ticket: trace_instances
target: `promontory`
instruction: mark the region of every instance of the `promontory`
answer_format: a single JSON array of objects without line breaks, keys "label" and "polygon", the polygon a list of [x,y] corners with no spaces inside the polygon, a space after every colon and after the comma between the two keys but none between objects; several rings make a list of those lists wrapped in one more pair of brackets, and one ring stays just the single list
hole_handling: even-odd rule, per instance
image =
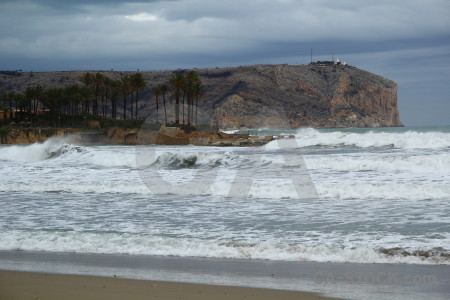
[{"label": "promontory", "polygon": [[[259,65],[223,68],[215,68],[195,69],[203,84],[202,93],[198,103],[197,122],[214,126],[224,129],[255,128],[286,128],[311,127],[320,128],[343,127],[379,127],[402,126],[399,116],[397,101],[397,84],[393,81],[352,66],[327,62],[323,63],[318,62],[307,65]],[[67,86],[71,84],[83,84],[81,78],[85,72],[99,72],[115,80],[133,73],[129,71],[110,71],[23,72],[0,72],[0,94],[25,91],[27,87],[31,87],[39,85],[45,88]],[[138,115],[139,119],[158,120],[154,93],[152,88],[169,81],[174,74],[188,71],[182,70],[171,71],[140,71],[147,84],[138,95]],[[167,96],[166,113],[170,119],[174,115],[173,98],[169,92]],[[162,108],[160,103],[159,118],[161,118]]]}]

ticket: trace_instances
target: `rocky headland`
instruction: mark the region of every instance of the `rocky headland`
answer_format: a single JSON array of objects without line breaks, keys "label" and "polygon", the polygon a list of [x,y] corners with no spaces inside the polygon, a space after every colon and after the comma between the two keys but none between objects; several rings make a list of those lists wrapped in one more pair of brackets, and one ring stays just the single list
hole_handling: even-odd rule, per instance
[{"label": "rocky headland", "polygon": [[40,129],[34,128],[10,130],[7,132],[0,132],[0,144],[24,144],[41,143],[51,138],[61,139],[64,142],[82,145],[145,145],[149,144],[170,145],[220,146],[224,147],[229,146],[241,147],[252,146],[261,146],[271,141],[276,138],[293,138],[293,136],[251,136],[248,134],[229,134],[219,131],[211,133],[201,132],[196,132],[186,133],[178,127],[170,127],[162,126],[159,131],[150,130],[146,130],[145,126],[139,130],[129,129],[114,127],[103,129],[84,130],[69,128],[71,129],[64,129],[44,128]]},{"label": "rocky headland", "polygon": [[[260,65],[225,68],[196,69],[204,86],[204,92],[198,105],[198,122],[225,129],[272,127],[277,128],[295,128],[308,126],[318,128],[349,127],[379,127],[402,126],[399,116],[397,101],[397,84],[390,80],[363,70],[347,65],[321,64],[312,64],[308,65]],[[67,71],[63,72],[20,72],[0,73],[0,95],[12,91],[23,92],[27,87],[39,85],[46,87],[61,87],[76,83],[83,84],[80,79],[85,71]],[[183,70],[173,71],[141,71],[147,83],[147,87],[139,95],[139,118],[156,121],[156,107],[151,87],[166,83],[175,72],[183,72]],[[116,80],[133,72],[107,71],[98,71]],[[167,109],[168,117],[173,119],[173,107],[170,103]],[[159,121],[162,117],[162,110],[160,106]]]}]

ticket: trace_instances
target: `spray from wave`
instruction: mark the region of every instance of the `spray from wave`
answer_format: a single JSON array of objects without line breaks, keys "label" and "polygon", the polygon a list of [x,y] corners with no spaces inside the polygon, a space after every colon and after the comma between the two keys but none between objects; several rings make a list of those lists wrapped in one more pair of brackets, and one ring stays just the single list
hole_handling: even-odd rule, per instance
[{"label": "spray from wave", "polygon": [[[191,169],[224,167],[240,165],[240,158],[238,155],[228,154],[223,154],[203,152],[199,151],[190,153],[184,153],[172,151],[162,151],[155,154],[155,159],[150,165],[159,169],[171,169],[175,170],[180,169]],[[137,161],[141,160],[138,156]],[[146,167],[145,164],[140,166]]]},{"label": "spray from wave", "polygon": [[61,139],[50,139],[42,143],[36,143],[29,145],[16,145],[3,147],[2,151],[0,153],[0,160],[8,161],[31,162],[40,161],[55,158],[66,154],[75,153],[82,153],[86,152],[86,148],[65,143],[65,140]]},{"label": "spray from wave", "polygon": [[266,145],[264,149],[271,150],[276,150],[281,148],[286,149],[291,149],[316,146],[327,147],[338,147],[347,146],[361,148],[378,148],[389,147],[403,149],[431,149],[450,148],[450,132],[421,132],[412,130],[404,132],[383,132],[373,131],[365,132],[325,131],[309,128],[297,130],[295,142],[287,140],[279,140],[273,141]]},{"label": "spray from wave", "polygon": [[325,245],[290,244],[281,242],[257,241],[243,241],[203,240],[195,238],[180,238],[155,235],[110,232],[106,233],[67,231],[37,231],[29,232],[18,230],[0,234],[1,239],[0,250],[54,251],[62,252],[106,253],[115,254],[158,255],[188,257],[196,257],[275,260],[292,261],[339,262],[370,263],[398,263],[421,264],[450,264],[450,252],[442,247],[428,249],[392,248],[372,248],[368,246],[348,247]]}]

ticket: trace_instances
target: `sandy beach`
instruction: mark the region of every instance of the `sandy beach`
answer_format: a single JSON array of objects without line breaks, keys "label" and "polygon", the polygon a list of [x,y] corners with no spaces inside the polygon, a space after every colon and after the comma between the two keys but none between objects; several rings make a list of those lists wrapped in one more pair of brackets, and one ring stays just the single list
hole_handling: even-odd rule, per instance
[{"label": "sandy beach", "polygon": [[233,147],[227,148],[184,146],[123,146],[109,145],[87,146],[45,143],[26,146],[0,146],[0,205],[0,270],[49,274],[92,276],[122,279],[304,292],[331,298],[373,300],[448,300],[450,293],[449,212],[450,179],[448,154],[450,128],[421,128],[316,130],[310,128],[294,132],[296,138],[271,142],[263,147]]},{"label": "sandy beach", "polygon": [[0,299],[168,299],[369,299],[422,299],[429,296],[435,299],[447,299],[450,283],[449,266],[443,265],[362,264],[345,263],[290,262],[284,261],[240,260],[172,257],[137,255],[119,255],[76,253],[57,253],[21,251],[0,251]]},{"label": "sandy beach", "polygon": [[299,300],[332,299],[317,295],[303,292],[242,287],[205,285],[199,284],[166,282],[90,276],[51,274],[9,271],[0,271],[0,299],[45,299],[50,300],[55,299],[95,299],[99,300],[104,299],[112,300],[117,299],[195,299],[199,300],[206,299],[293,299]]}]

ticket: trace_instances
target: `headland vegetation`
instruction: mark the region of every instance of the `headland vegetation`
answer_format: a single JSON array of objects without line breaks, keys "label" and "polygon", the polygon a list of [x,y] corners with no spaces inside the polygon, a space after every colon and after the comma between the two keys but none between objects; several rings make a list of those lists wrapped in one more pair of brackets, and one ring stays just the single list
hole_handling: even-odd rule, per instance
[{"label": "headland vegetation", "polygon": [[[197,138],[197,144],[220,144],[212,140],[231,138],[217,129],[280,128],[312,127],[317,128],[346,127],[373,127],[402,126],[397,107],[397,86],[395,82],[348,65],[342,65],[313,63],[308,65],[262,65],[222,68],[164,71],[90,71],[36,72],[0,71],[0,134],[2,143],[29,143],[43,140],[49,136],[76,134],[104,137],[101,141],[129,144],[140,143],[137,133],[143,124],[151,131],[177,139],[181,144],[186,143],[186,138]],[[258,144],[246,137],[232,137],[232,144]]]}]

